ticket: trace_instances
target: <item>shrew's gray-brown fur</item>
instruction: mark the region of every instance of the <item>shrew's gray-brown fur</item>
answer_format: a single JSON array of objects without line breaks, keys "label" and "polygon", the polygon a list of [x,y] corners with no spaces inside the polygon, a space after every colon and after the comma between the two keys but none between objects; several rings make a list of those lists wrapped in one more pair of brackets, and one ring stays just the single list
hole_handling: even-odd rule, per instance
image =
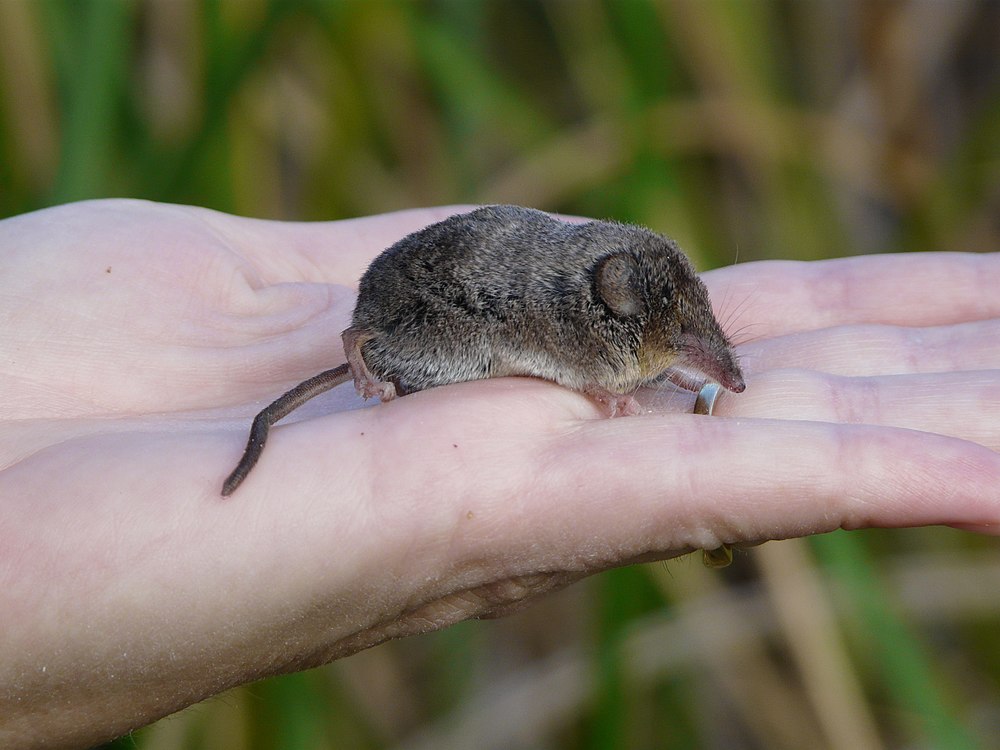
[{"label": "shrew's gray-brown fur", "polygon": [[632,395],[638,387],[667,379],[689,386],[689,376],[672,377],[678,367],[693,370],[737,393],[745,386],[733,348],[714,316],[707,291],[687,257],[672,240],[642,227],[611,222],[565,223],[537,210],[513,206],[489,206],[457,215],[406,236],[374,259],[362,278],[351,327],[342,334],[349,364],[320,374],[288,392],[257,415],[243,459],[224,484],[223,495],[229,495],[245,478],[261,453],[270,426],[306,400],[346,380],[349,372],[363,398],[378,395],[383,402],[399,395],[456,382],[514,375],[540,377],[581,392],[600,402],[610,416],[638,412]]}]

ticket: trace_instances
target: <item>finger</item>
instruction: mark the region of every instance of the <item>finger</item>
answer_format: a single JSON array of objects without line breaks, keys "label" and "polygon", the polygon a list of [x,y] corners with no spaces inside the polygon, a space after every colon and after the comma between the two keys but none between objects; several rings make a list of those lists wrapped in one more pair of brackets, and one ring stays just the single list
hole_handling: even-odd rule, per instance
[{"label": "finger", "polygon": [[[1000,473],[1000,457],[978,445],[932,434],[886,428],[803,422],[709,419],[683,416],[675,418],[684,428],[675,430],[652,419],[636,420],[641,424],[596,423],[580,437],[571,458],[548,475],[553,483],[574,481],[577,488],[571,508],[546,508],[549,529],[579,524],[579,538],[600,539],[610,559],[621,553],[636,555],[682,549],[713,549],[722,544],[792,537],[844,528],[920,526],[934,524],[958,524],[1000,531],[1000,509],[995,492]],[[601,552],[592,547],[586,551],[598,558]]]},{"label": "finger", "polygon": [[1000,369],[1000,349],[995,343],[1000,337],[1000,319],[918,328],[873,324],[846,325],[812,331],[804,331],[748,343],[740,348],[741,364],[748,373],[757,373],[765,370],[796,367],[849,376]]},{"label": "finger", "polygon": [[[547,384],[519,381],[465,384],[418,393],[371,410],[368,425],[346,430],[336,453],[368,446],[371,459],[362,463],[377,501],[379,522],[365,527],[382,536],[414,519],[423,531],[412,539],[437,540],[438,550],[418,549],[411,538],[379,541],[410,556],[467,555],[475,560],[530,561],[529,568],[503,568],[502,575],[552,570],[580,570],[643,553],[717,547],[721,544],[819,533],[838,528],[917,526],[931,524],[1000,524],[996,487],[1000,477],[1000,456],[976,443],[930,433],[886,427],[786,420],[706,418],[688,414],[553,422],[552,411],[586,409],[583,397]],[[335,426],[330,420],[292,425],[260,461],[267,475],[251,476],[242,490],[312,495],[358,462],[330,461],[331,442],[317,437]],[[302,460],[314,470],[302,472]]]},{"label": "finger", "polygon": [[705,273],[704,277],[726,330],[755,339],[801,331],[857,323],[878,323],[909,326],[936,326],[1000,317],[1000,254],[923,253],[861,257],[811,262],[771,261],[742,264]]},{"label": "finger", "polygon": [[790,369],[769,371],[756,377],[743,395],[736,397],[724,396],[717,402],[715,413],[722,416],[755,417],[794,420],[808,420],[847,424],[885,425],[948,435],[981,444],[994,451],[1000,451],[1000,369],[974,372],[919,374],[895,376],[843,377],[803,370]]},{"label": "finger", "polygon": [[[891,527],[948,524],[1000,531],[1000,508],[994,492],[1000,477],[1000,456],[979,445],[935,434],[883,427],[780,420],[708,418],[685,414],[608,420],[579,418],[594,412],[584,397],[552,385],[527,379],[505,379],[433,389],[359,412],[295,424],[276,431],[256,470],[228,503],[240,503],[233,519],[251,520],[239,539],[266,560],[268,549],[279,549],[289,591],[302,585],[300,570],[324,571],[324,577],[359,570],[374,621],[443,596],[519,576],[599,570],[629,560],[675,554],[687,550],[869,526]],[[333,566],[329,549],[342,550]],[[243,441],[233,440],[234,457]]]}]

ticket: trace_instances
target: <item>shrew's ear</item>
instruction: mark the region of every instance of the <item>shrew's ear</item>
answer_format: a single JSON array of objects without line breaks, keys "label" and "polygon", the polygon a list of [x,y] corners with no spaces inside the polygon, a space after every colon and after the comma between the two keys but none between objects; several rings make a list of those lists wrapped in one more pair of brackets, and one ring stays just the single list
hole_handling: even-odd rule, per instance
[{"label": "shrew's ear", "polygon": [[646,310],[639,281],[639,270],[635,258],[627,252],[618,252],[601,259],[595,269],[595,285],[597,293],[601,299],[616,315],[627,317],[639,315]]}]

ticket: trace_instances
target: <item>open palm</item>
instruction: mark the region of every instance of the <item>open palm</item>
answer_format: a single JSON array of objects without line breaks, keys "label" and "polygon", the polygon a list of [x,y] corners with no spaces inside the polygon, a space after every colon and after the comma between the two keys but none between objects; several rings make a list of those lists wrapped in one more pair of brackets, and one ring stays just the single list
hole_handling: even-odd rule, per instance
[{"label": "open palm", "polygon": [[749,385],[744,395],[725,395],[712,419],[690,414],[690,402],[676,394],[648,415],[606,421],[587,397],[532,379],[497,379],[434,389],[366,409],[348,384],[307,405],[294,423],[275,429],[258,467],[231,498],[219,497],[221,482],[240,455],[251,416],[292,384],[343,361],[339,333],[348,325],[357,280],[372,257],[402,236],[458,209],[420,210],[329,224],[290,224],[242,219],[200,209],[125,201],[100,201],[60,207],[0,222],[0,613],[0,742],[36,735],[57,745],[100,741],[238,683],[335,659],[388,638],[434,629],[469,617],[502,614],[538,594],[608,567],[732,543],[752,543],[846,527],[945,524],[984,530],[1000,529],[1000,324],[1000,255],[920,255],[822,262],[745,264],[704,275],[723,320],[753,340],[740,348]]}]

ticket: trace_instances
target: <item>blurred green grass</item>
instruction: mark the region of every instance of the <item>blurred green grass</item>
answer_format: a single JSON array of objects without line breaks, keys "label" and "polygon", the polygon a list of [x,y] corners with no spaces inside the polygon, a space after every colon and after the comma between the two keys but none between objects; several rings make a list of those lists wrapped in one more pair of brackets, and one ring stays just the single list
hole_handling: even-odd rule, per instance
[{"label": "blurred green grass", "polygon": [[[1000,246],[1000,3],[971,0],[922,3],[598,0],[528,1],[250,0],[4,0],[0,13],[0,217],[85,197],[124,196],[197,204],[249,216],[318,221],[451,202],[512,202],[571,213],[641,222],[678,239],[703,268],[764,258],[814,259],[875,252],[946,250],[986,251]],[[114,747],[198,749],[519,747],[586,748],[1000,747],[1000,555],[995,541],[934,529],[836,534],[741,553],[726,573],[703,571],[694,558],[607,573],[503,622],[473,623],[372,650],[319,670],[243,687],[113,743]]]}]

